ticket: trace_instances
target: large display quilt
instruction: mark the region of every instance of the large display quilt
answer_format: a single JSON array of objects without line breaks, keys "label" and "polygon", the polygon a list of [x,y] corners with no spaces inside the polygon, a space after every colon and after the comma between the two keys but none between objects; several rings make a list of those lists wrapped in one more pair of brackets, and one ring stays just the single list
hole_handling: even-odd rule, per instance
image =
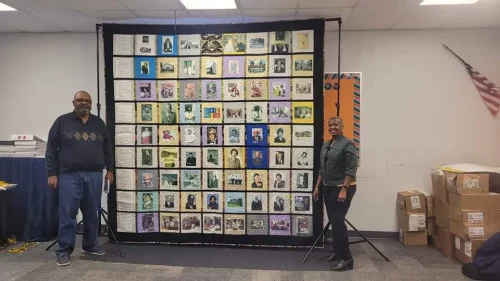
[{"label": "large display quilt", "polygon": [[115,147],[116,181],[108,197],[110,222],[120,242],[150,242],[284,246],[311,245],[322,230],[322,202],[313,202],[312,193],[317,174],[318,157],[323,135],[323,54],[324,20],[306,20],[301,21],[244,24],[163,26],[104,24],[103,31],[105,48],[106,111],[107,123],[112,133]]}]

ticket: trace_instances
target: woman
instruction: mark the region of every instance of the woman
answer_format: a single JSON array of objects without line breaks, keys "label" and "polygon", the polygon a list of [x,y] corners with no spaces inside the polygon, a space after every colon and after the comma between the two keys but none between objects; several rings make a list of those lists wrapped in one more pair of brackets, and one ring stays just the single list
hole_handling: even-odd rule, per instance
[{"label": "woman", "polygon": [[320,167],[319,174],[315,189],[313,193],[314,200],[317,202],[321,191],[326,206],[328,218],[331,224],[333,233],[333,250],[332,254],[323,260],[334,261],[331,271],[343,271],[353,269],[353,259],[350,252],[345,219],[353,197],[356,191],[355,181],[357,169],[357,162],[356,149],[352,141],[346,138],[343,134],[343,120],[339,117],[331,117],[328,122],[328,129],[332,139],[324,143],[320,155]]}]

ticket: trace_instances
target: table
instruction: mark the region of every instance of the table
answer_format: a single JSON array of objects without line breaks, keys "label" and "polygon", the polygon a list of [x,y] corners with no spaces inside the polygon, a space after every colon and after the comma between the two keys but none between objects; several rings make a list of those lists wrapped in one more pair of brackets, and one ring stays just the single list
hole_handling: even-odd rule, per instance
[{"label": "table", "polygon": [[1,218],[2,234],[0,238],[3,239],[7,238],[7,210],[6,212],[7,199],[6,199],[8,195],[10,190],[17,187],[17,184],[11,184],[9,185],[4,187],[0,187],[1,207],[2,211]]},{"label": "table", "polygon": [[18,185],[16,187],[6,191],[0,191],[0,196],[4,197],[8,195],[5,206],[6,212],[1,212],[7,216],[6,232],[8,236],[15,235],[18,240],[26,242],[36,242],[49,241],[57,236],[58,228],[57,189],[49,188],[47,182],[47,175],[44,158],[32,158],[0,157],[0,180]]}]

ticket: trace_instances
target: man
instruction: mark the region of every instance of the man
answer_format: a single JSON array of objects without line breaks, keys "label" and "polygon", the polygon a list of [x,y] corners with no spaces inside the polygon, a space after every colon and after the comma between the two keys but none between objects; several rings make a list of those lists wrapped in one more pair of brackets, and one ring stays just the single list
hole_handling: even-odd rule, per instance
[{"label": "man", "polygon": [[186,160],[186,166],[192,167],[190,166],[196,166],[196,156],[195,158],[194,153],[190,152],[189,151],[188,156]]},{"label": "man", "polygon": [[262,202],[261,197],[256,195],[253,201],[252,200],[252,204],[251,207],[252,211],[261,211],[262,209]]},{"label": "man", "polygon": [[84,91],[80,91],[75,94],[73,102],[74,111],[58,117],[51,128],[48,137],[46,155],[46,167],[48,171],[48,185],[53,188],[58,188],[59,202],[59,247],[56,251],[58,266],[65,266],[70,264],[70,256],[74,249],[75,244],[76,218],[79,207],[82,211],[84,227],[82,246],[84,252],[96,255],[104,255],[105,251],[98,244],[98,224],[97,209],[100,205],[103,183],[103,168],[107,169],[106,180],[113,181],[114,160],[110,136],[105,124],[100,118],[90,113],[92,100],[89,94]]},{"label": "man", "polygon": [[165,198],[165,208],[174,208],[174,199],[172,195],[166,195]]},{"label": "man", "polygon": [[261,166],[263,163],[262,152],[260,151],[255,151],[253,156],[252,163],[255,166]]},{"label": "man", "polygon": [[231,134],[229,138],[229,143],[239,143],[239,134],[237,130],[236,129],[232,129],[231,132]]},{"label": "man", "polygon": [[147,189],[151,189],[153,188],[152,179],[152,174],[148,172],[143,174],[143,188]]}]

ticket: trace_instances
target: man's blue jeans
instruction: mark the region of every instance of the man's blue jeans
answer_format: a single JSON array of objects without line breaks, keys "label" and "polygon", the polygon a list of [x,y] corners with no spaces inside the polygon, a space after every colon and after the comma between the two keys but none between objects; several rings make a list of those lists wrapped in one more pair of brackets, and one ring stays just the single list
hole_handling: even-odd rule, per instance
[{"label": "man's blue jeans", "polygon": [[72,255],[75,245],[76,227],[76,219],[79,207],[82,210],[84,230],[83,234],[82,249],[88,251],[94,250],[98,244],[98,217],[97,210],[101,202],[103,178],[103,172],[74,172],[76,173],[60,174],[58,178],[59,210],[59,232],[58,236],[59,242],[59,249],[55,250],[58,257],[65,255]]}]

